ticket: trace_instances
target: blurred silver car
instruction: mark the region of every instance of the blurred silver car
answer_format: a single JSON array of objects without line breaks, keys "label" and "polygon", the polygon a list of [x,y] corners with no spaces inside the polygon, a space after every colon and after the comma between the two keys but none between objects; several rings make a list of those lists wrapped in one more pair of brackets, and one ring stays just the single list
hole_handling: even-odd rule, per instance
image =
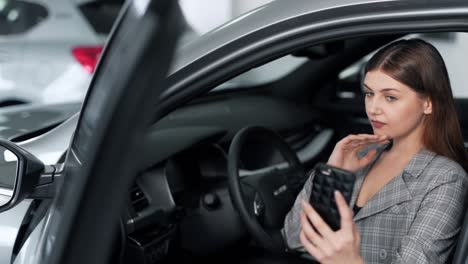
[{"label": "blurred silver car", "polygon": [[46,103],[76,101],[82,101],[84,97],[103,46],[105,36],[97,33],[76,4],[70,0],[49,0],[45,1],[37,0],[0,0],[0,106],[24,103]]}]

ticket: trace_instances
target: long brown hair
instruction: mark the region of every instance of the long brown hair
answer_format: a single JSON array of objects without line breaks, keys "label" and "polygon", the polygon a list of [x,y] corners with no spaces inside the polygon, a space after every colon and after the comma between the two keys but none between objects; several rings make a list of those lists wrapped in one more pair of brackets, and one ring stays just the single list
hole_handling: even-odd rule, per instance
[{"label": "long brown hair", "polygon": [[432,112],[425,120],[423,136],[423,143],[426,148],[438,154],[449,158],[456,161],[467,171],[468,167],[467,156],[462,135],[454,100],[446,67],[442,57],[434,46],[420,39],[410,39],[408,40],[399,40],[388,45],[377,52],[369,61],[366,66],[365,72],[377,70],[381,70],[396,80],[410,87],[421,96],[430,99],[432,103]]}]

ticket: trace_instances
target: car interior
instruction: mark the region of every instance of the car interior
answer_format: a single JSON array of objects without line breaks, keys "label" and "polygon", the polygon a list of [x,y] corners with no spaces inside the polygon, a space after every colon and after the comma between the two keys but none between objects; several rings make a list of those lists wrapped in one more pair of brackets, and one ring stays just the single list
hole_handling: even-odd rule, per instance
[{"label": "car interior", "polygon": [[[291,188],[293,197],[287,202],[290,209],[308,174],[318,161],[326,161],[336,142],[348,134],[372,132],[365,113],[361,89],[363,58],[383,45],[405,35],[396,34],[335,41],[295,51],[288,55],[304,61],[291,71],[273,81],[261,83],[237,82],[230,80],[221,85],[232,82],[230,89],[216,89],[172,112],[153,126],[148,142],[142,166],[145,170],[138,177],[130,192],[129,207],[123,222],[126,234],[124,262],[141,263],[135,260],[167,261],[207,261],[220,260],[234,263],[263,260],[274,255],[274,260],[302,261],[293,251],[282,257],[281,249],[272,249],[256,239],[236,208],[229,180],[230,149],[235,135],[243,128],[251,126],[265,127],[277,133],[297,155],[303,168],[302,177],[298,178],[299,188]],[[249,173],[284,162],[283,155],[273,143],[258,135],[247,141],[239,155],[239,176],[249,178]],[[343,77],[343,71],[357,62],[357,67],[353,73]],[[467,107],[466,100],[460,99],[456,101],[461,110]],[[468,128],[462,126],[464,135],[468,136]],[[248,184],[244,184],[244,193],[248,193]],[[460,111],[461,124],[467,124],[462,116]],[[289,210],[283,210],[281,220]],[[253,200],[245,198],[247,205]]]},{"label": "car interior", "polygon": [[[175,218],[180,218],[178,225],[167,227],[175,229],[176,258],[223,258],[228,255],[239,257],[239,252],[246,252],[255,247],[232,203],[228,185],[228,153],[232,139],[240,129],[250,126],[263,126],[278,132],[298,156],[305,172],[311,170],[317,162],[326,160],[337,140],[349,133],[370,132],[370,127],[366,120],[360,89],[360,73],[345,79],[339,79],[338,75],[343,69],[397,36],[392,35],[374,38],[371,43],[368,38],[328,43],[322,46],[309,48],[295,52],[292,56],[306,58],[305,62],[290,73],[273,82],[250,87],[238,87],[215,91],[193,101],[171,113],[153,126],[154,134],[146,146],[159,146],[147,150],[143,157],[152,157],[143,163],[145,168],[152,166],[151,170],[144,172],[137,180],[132,190],[132,204],[129,214],[132,230],[143,230],[129,234],[131,252],[138,255],[144,252],[136,245],[144,244],[151,229],[159,217],[148,222],[147,211],[174,208]],[[240,156],[240,175],[282,162],[281,153],[260,137],[245,144]],[[160,186],[168,186],[168,190],[162,191]],[[301,186],[306,178],[303,172]],[[301,189],[296,188],[294,198]],[[142,243],[140,235],[145,237]],[[133,255],[128,259],[136,259]],[[164,192],[167,196],[161,197]]]},{"label": "car interior", "polygon": [[[290,208],[308,175],[318,162],[327,160],[336,142],[348,134],[373,133],[365,113],[361,88],[362,70],[367,56],[387,43],[405,36],[404,34],[389,34],[334,41],[284,54],[272,60],[279,60],[285,56],[300,59],[301,63],[272,81],[254,82],[230,80],[213,86],[211,91],[175,110],[153,125],[145,141],[145,147],[141,162],[141,171],[129,192],[128,205],[120,220],[121,229],[117,231],[113,263],[163,263],[208,261],[222,261],[226,263],[259,263],[275,255],[268,263],[311,261],[299,252],[286,252],[266,246],[257,239],[235,205],[230,176],[233,140],[241,129],[248,127],[265,127],[269,132],[274,131],[297,157],[301,168],[293,173],[279,169],[287,163],[292,164],[284,157],[284,152],[264,134],[259,133],[245,140],[238,154],[239,161],[235,166],[238,176],[243,179],[260,174],[269,174],[273,178],[282,172],[296,174],[286,207]],[[465,140],[468,138],[468,116],[462,114],[468,107],[467,99],[456,99]],[[464,228],[461,233],[455,258],[463,252],[460,248],[467,247],[468,233]],[[248,206],[256,199],[249,191],[249,185],[246,181],[241,184],[246,197],[241,197]],[[250,216],[258,219],[261,225],[269,225],[266,221],[249,207]],[[264,63],[241,75],[247,75],[269,63]],[[283,219],[288,210],[283,210],[279,217]],[[230,89],[216,89],[226,84]]]}]

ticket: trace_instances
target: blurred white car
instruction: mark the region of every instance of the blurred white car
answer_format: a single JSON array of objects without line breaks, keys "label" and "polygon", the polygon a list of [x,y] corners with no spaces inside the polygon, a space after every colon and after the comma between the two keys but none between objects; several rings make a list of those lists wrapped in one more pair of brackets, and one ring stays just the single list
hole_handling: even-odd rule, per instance
[{"label": "blurred white car", "polygon": [[27,0],[0,0],[0,106],[24,103],[46,103],[76,101],[82,101],[88,87],[95,66],[99,57],[105,37],[97,33],[81,11],[77,4],[69,0]]}]

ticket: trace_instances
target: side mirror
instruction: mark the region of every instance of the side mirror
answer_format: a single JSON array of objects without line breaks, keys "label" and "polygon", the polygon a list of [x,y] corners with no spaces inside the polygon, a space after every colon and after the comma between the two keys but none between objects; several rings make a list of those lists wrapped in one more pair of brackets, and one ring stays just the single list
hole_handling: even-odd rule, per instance
[{"label": "side mirror", "polygon": [[0,207],[5,205],[5,204],[9,203],[13,195],[14,186],[16,181],[16,177],[18,166],[18,159],[16,155],[8,149],[0,145]]},{"label": "side mirror", "polygon": [[0,140],[0,213],[13,207],[31,194],[36,188],[46,167],[42,162],[33,155],[15,144],[5,140]]}]

